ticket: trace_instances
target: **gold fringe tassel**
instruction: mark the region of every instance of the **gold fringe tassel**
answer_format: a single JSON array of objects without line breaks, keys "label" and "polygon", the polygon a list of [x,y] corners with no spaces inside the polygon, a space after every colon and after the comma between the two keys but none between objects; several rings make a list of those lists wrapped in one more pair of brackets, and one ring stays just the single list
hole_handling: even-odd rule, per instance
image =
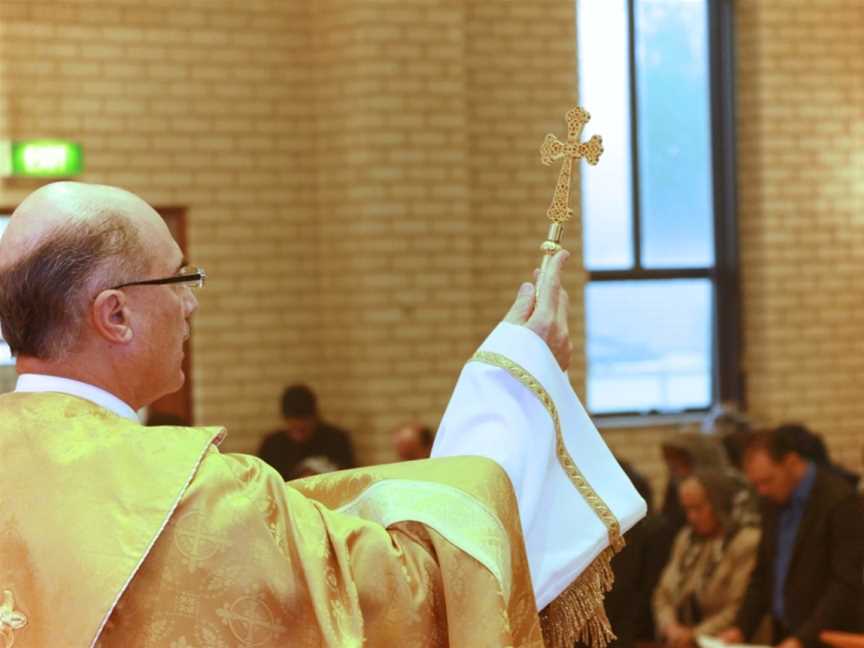
[{"label": "gold fringe tassel", "polygon": [[603,605],[604,594],[611,589],[614,579],[610,563],[618,548],[610,546],[603,550],[578,578],[542,611],[540,616],[544,642],[547,648],[572,648],[577,640],[592,648],[605,648],[615,637]]}]

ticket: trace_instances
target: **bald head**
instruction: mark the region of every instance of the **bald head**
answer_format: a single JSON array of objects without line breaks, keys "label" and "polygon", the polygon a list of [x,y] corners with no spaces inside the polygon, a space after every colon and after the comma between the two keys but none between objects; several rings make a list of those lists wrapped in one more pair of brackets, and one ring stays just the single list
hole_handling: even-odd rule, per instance
[{"label": "bald head", "polygon": [[48,184],[29,195],[14,212],[0,242],[0,322],[6,339],[14,353],[46,360],[59,358],[71,349],[80,333],[80,325],[94,292],[146,270],[141,244],[152,236],[170,236],[162,219],[147,203],[133,194],[118,188],[70,182]]},{"label": "bald head", "polygon": [[115,187],[74,182],[58,182],[43,186],[29,195],[14,212],[0,242],[0,268],[12,265],[28,255],[41,244],[49,240],[60,230],[68,231],[86,227],[100,227],[108,223],[126,227],[133,231],[143,228],[165,228],[165,224],[156,212],[143,200],[130,192]]},{"label": "bald head", "polygon": [[180,388],[186,376],[183,370],[184,342],[190,334],[190,320],[198,305],[191,288],[204,274],[191,274],[190,282],[183,281],[183,254],[160,215],[144,201],[127,191],[112,187],[65,182],[45,186],[27,197],[15,212],[0,241],[0,327],[15,357],[18,373],[38,373],[74,379],[105,389],[136,409]]}]

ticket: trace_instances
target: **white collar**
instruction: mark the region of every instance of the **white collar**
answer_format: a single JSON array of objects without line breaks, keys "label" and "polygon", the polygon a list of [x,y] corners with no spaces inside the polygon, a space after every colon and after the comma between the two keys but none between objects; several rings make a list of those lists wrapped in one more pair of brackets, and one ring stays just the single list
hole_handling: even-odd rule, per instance
[{"label": "white collar", "polygon": [[22,374],[18,377],[15,392],[58,392],[78,397],[92,402],[122,417],[138,422],[138,417],[132,407],[109,392],[90,384],[66,378],[42,374]]}]

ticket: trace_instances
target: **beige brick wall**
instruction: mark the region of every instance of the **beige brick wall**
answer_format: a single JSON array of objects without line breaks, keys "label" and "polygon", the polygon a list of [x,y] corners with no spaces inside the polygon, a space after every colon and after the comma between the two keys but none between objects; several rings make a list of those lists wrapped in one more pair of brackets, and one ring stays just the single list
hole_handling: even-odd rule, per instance
[{"label": "beige brick wall", "polygon": [[469,350],[471,311],[468,289],[472,276],[470,223],[468,219],[465,133],[462,8],[457,2],[435,8],[428,2],[362,2],[334,0],[317,4],[316,31],[318,46],[318,172],[319,271],[323,279],[320,306],[322,317],[322,394],[342,413],[341,420],[355,432],[360,456],[366,460],[389,458],[387,429],[403,419],[416,416],[428,419],[442,410],[455,371]]},{"label": "beige brick wall", "polygon": [[[191,259],[206,268],[213,279],[202,294],[193,339],[195,409],[198,423],[226,423],[233,433],[228,447],[247,447],[277,419],[279,389],[287,381],[316,376],[318,364],[316,255],[314,147],[310,46],[311,20],[306,3],[257,0],[250,2],[105,1],[3,0],[0,4],[3,82],[0,101],[5,108],[5,135],[20,138],[51,136],[78,140],[84,145],[87,165],[86,181],[116,184],[136,192],[155,205],[188,207]],[[38,183],[17,180],[0,185],[0,204],[15,204]]]},{"label": "beige brick wall", "polygon": [[[3,1],[0,6],[0,38],[7,77],[0,95],[9,109],[5,135],[20,138],[49,135],[82,141],[89,157],[85,180],[123,185],[155,204],[189,207],[191,258],[206,267],[212,279],[202,297],[194,335],[194,390],[197,423],[226,423],[232,432],[227,448],[253,449],[262,433],[276,423],[277,398],[284,383],[304,378],[320,391],[324,413],[353,430],[362,461],[389,460],[387,430],[403,418],[418,417],[436,425],[464,359],[509,306],[519,282],[530,277],[546,227],[543,215],[556,175],[540,165],[537,151],[546,129],[564,133],[563,114],[574,100],[573,7],[562,2],[505,3],[492,15],[485,6],[467,2],[323,0],[315,3],[270,1],[177,3],[160,0]],[[0,203],[14,204],[37,183],[5,180],[0,188]]]},{"label": "beige brick wall", "polygon": [[[124,185],[156,204],[189,208],[191,258],[207,268],[213,280],[202,296],[194,337],[194,393],[198,423],[227,423],[230,449],[253,450],[260,435],[277,422],[278,395],[286,382],[308,380],[320,391],[324,413],[353,430],[362,461],[390,459],[386,430],[403,418],[418,417],[436,424],[463,361],[509,305],[516,287],[533,269],[557,170],[541,167],[537,150],[546,131],[564,134],[563,114],[575,101],[574,7],[567,1],[481,3],[456,0],[322,0],[312,3],[277,0],[174,2],[170,0],[1,0],[0,13],[0,136],[23,138],[48,135],[80,140],[89,154],[86,180]],[[849,466],[860,466],[860,387],[864,350],[855,335],[864,318],[855,270],[862,260],[862,31],[864,24],[857,0],[810,3],[789,0],[739,1],[741,213],[745,285],[748,394],[755,415],[770,422],[799,417],[828,435],[833,451]],[[613,448],[645,469],[659,490],[663,477],[657,442],[669,428],[608,431]],[[573,224],[566,240],[576,254],[568,270],[577,351],[571,375],[576,386],[584,383],[584,335],[578,222]],[[0,204],[14,204],[37,184],[4,180],[0,186]]]},{"label": "beige brick wall", "polygon": [[767,423],[800,420],[824,434],[836,459],[860,472],[864,430],[864,283],[860,280],[864,264],[864,3],[857,0],[738,0],[737,8],[739,201],[743,285],[745,353],[744,364],[748,380],[747,397],[751,413]]},{"label": "beige brick wall", "polygon": [[[538,148],[546,129],[563,130],[563,114],[574,99],[573,7],[561,2],[507,3],[490,12],[485,4],[462,2],[332,0],[318,3],[315,15],[318,59],[318,200],[324,373],[321,389],[327,400],[344,408],[343,421],[356,431],[360,455],[367,460],[389,460],[387,430],[403,419],[417,417],[436,424],[464,360],[509,306],[519,282],[530,277],[546,227],[543,216],[556,175],[539,164]],[[579,239],[575,227],[569,241]]]},{"label": "beige brick wall", "polygon": [[[478,284],[476,334],[478,339],[509,305],[520,282],[531,279],[530,271],[538,261],[538,245],[545,238],[548,222],[544,217],[557,179],[558,167],[543,167],[539,162],[539,148],[545,133],[551,132],[563,139],[566,135],[565,112],[576,103],[576,56],[574,3],[547,0],[528,3],[469,3],[467,60],[469,84],[468,105],[470,132],[468,163],[471,175],[470,212],[475,231]],[[572,303],[570,324],[576,345],[570,374],[580,393],[584,382],[584,318],[582,310],[584,275],[581,266],[581,229],[577,218],[569,224],[564,244],[573,254],[564,277]],[[579,165],[575,166],[577,175],[573,182],[572,207],[578,212]]]}]

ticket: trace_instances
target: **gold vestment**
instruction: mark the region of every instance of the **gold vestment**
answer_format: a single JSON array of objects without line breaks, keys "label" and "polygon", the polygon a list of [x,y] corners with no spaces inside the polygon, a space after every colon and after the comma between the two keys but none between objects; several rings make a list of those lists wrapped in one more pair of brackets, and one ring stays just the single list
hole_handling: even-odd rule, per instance
[{"label": "gold vestment", "polygon": [[0,593],[0,640],[6,647],[121,646],[171,648],[281,646],[543,646],[514,494],[506,474],[494,461],[476,457],[456,457],[346,471],[285,484],[274,470],[253,456],[221,454],[216,446],[224,433],[220,428],[146,428],[80,398],[56,393],[16,393],[0,396]]}]

